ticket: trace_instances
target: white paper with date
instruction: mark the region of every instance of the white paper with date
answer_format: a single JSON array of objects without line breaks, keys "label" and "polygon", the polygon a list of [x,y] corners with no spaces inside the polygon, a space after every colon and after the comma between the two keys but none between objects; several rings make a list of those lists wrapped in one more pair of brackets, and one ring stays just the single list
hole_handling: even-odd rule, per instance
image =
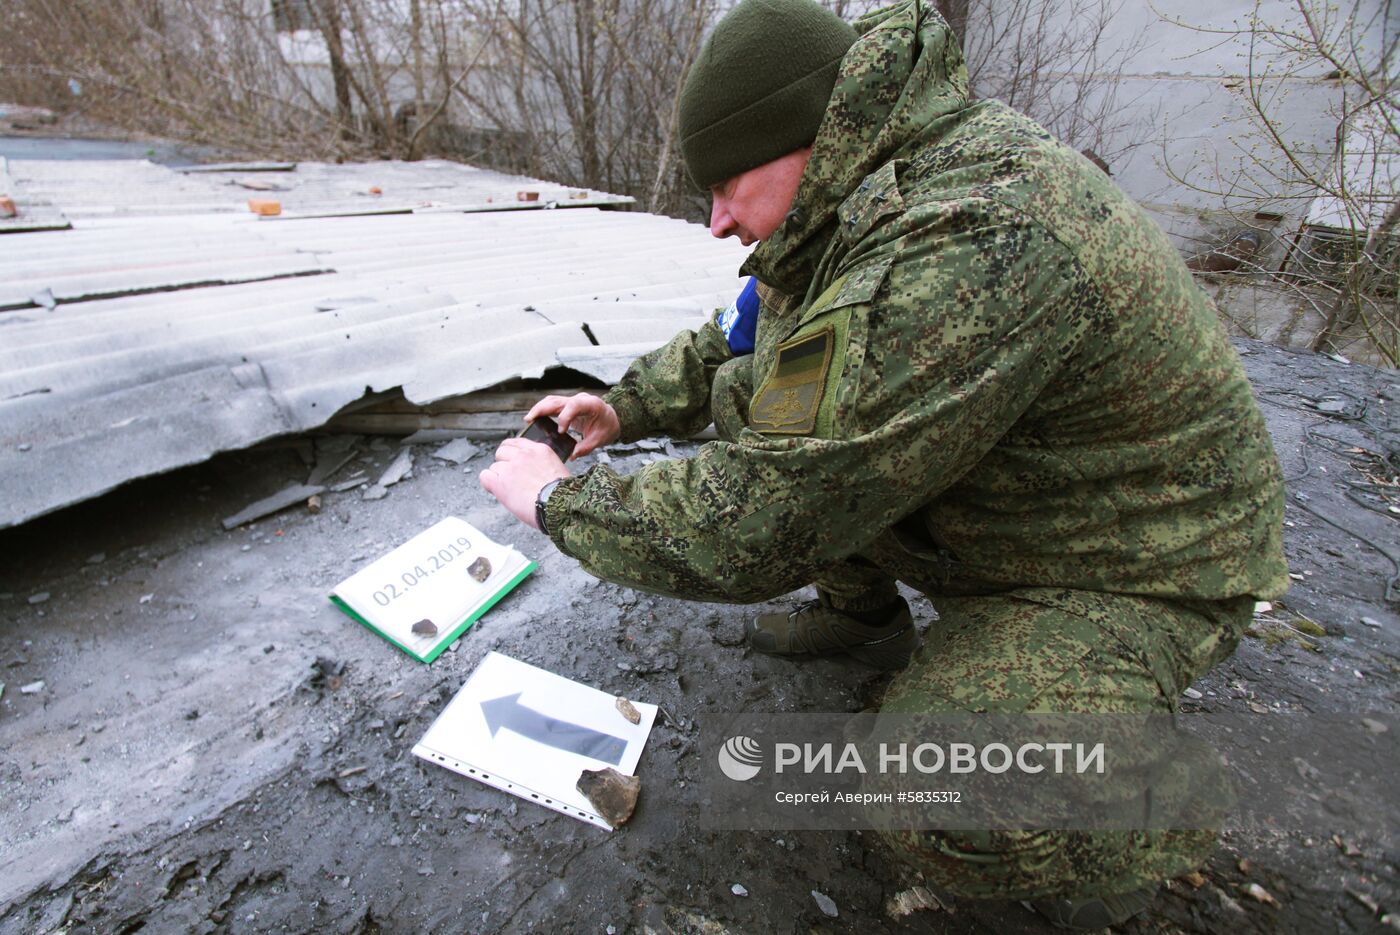
[{"label": "white paper with date", "polygon": [[582,771],[610,767],[632,776],[657,714],[657,705],[633,701],[641,722],[634,725],[619,711],[614,696],[493,651],[486,656],[413,750],[418,757],[563,814],[612,830],[584,795],[574,788]]},{"label": "white paper with date", "polygon": [[330,596],[333,604],[420,661],[430,662],[537,566],[513,548],[494,542],[470,524],[457,517],[447,517],[337,585]]}]

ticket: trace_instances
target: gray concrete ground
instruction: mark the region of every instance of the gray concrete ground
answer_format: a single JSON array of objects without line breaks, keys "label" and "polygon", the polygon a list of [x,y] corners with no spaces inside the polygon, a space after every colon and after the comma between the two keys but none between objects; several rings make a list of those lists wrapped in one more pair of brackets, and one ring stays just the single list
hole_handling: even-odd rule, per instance
[{"label": "gray concrete ground", "polygon": [[[221,456],[206,464],[134,484],[0,535],[0,841],[0,932],[1046,932],[1049,927],[1017,904],[960,902],[894,919],[885,903],[917,880],[862,833],[712,832],[705,825],[695,717],[708,711],[855,711],[880,689],[880,676],[843,661],[787,662],[748,653],[740,635],[752,608],[690,604],[595,581],[538,534],[514,522],[476,484],[486,454],[460,467],[430,457],[431,446],[416,446],[413,474],[376,502],[355,490],[328,494],[318,515],[298,508],[226,533],[219,519],[307,475],[304,443]],[[1398,569],[1363,537],[1395,554],[1397,453],[1397,375],[1257,344],[1240,344],[1291,482],[1287,550],[1299,581],[1271,618],[1316,621],[1324,636],[1261,619],[1237,655],[1200,683],[1197,710],[1395,711],[1400,607],[1384,600],[1385,583]],[[643,796],[634,820],[612,835],[415,759],[410,749],[488,650],[497,650],[605,690],[665,707],[639,765]],[[1375,803],[1375,832],[1341,827],[1334,841],[1315,833],[1227,834],[1201,877],[1172,882],[1128,932],[1359,932],[1388,930],[1382,915],[1400,912],[1394,797]],[[325,597],[338,580],[448,513],[460,516],[540,562],[540,569],[431,667],[412,660],[336,611]],[[359,456],[337,476],[374,475],[399,451],[397,439],[361,438]],[[624,472],[666,452],[623,446],[610,452]],[[937,625],[927,601],[914,601],[920,625]],[[825,916],[810,891],[832,898],[840,915]],[[1249,898],[1249,883],[1261,885],[1277,905]]]}]

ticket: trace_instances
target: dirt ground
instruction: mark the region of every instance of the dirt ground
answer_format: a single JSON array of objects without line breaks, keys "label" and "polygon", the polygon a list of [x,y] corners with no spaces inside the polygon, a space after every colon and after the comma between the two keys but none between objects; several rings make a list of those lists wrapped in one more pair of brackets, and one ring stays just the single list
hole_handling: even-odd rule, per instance
[{"label": "dirt ground", "polygon": [[[0,901],[0,932],[1033,932],[1051,929],[1018,904],[958,902],[895,919],[885,903],[916,882],[869,834],[706,831],[697,775],[704,756],[691,720],[703,711],[858,711],[879,681],[869,670],[834,660],[794,664],[747,653],[741,627],[753,609],[672,601],[593,580],[540,535],[514,522],[476,484],[486,453],[460,467],[431,457],[434,445],[415,446],[413,474],[373,501],[356,489],[328,494],[319,514],[298,508],[226,533],[219,520],[307,475],[305,439],[282,446],[226,455],[0,534]],[[1201,682],[1188,710],[1395,712],[1400,606],[1384,598],[1400,552],[1400,490],[1383,482],[1400,472],[1400,376],[1243,341],[1239,342],[1289,478],[1287,550],[1296,581],[1288,597],[1259,619],[1237,655]],[[607,691],[664,706],[638,769],[644,792],[634,820],[612,835],[415,759],[410,749],[488,650],[496,650]],[[1127,932],[1388,932],[1400,910],[1395,796],[1375,802],[1375,831],[1339,827],[1337,835],[1226,833],[1201,877],[1173,881]],[[431,667],[412,660],[334,609],[326,595],[337,581],[446,514],[458,515],[538,561],[541,568]],[[335,478],[375,477],[400,449],[398,439],[360,438],[360,455]],[[624,472],[669,451],[622,445],[609,452]],[[811,891],[831,897],[839,915],[824,915]],[[919,598],[915,616],[927,624],[932,609]],[[1250,897],[1249,884],[1261,886],[1273,903]]]}]

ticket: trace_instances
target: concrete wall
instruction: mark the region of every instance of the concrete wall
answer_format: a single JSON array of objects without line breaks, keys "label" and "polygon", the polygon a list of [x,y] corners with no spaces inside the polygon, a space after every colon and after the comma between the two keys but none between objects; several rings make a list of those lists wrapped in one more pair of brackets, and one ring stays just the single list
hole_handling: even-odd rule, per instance
[{"label": "concrete wall", "polygon": [[[1156,217],[1184,250],[1192,252],[1246,220],[1267,228],[1270,221],[1253,217],[1261,209],[1286,216],[1273,225],[1277,235],[1297,228],[1313,193],[1289,181],[1297,177],[1278,151],[1248,119],[1250,37],[1242,31],[1256,8],[1253,0],[1125,0],[1119,4],[1103,40],[1107,48],[1136,48],[1117,88],[1124,124],[1107,150],[1130,145],[1132,150],[1113,159],[1111,169],[1116,181]],[[1333,157],[1340,87],[1322,64],[1289,62],[1272,50],[1257,48],[1253,59],[1256,77],[1266,68],[1270,77],[1263,82],[1272,112],[1290,145],[1312,165],[1326,166]],[[1386,28],[1392,36],[1400,25],[1398,8],[1387,25],[1380,14],[1393,0],[1340,0],[1344,10],[1357,1],[1374,21],[1364,38],[1375,46]],[[1262,20],[1286,28],[1303,28],[1293,0],[1260,0]],[[984,0],[1001,9],[1015,0]],[[1314,7],[1324,7],[1324,0],[1309,0]]]}]

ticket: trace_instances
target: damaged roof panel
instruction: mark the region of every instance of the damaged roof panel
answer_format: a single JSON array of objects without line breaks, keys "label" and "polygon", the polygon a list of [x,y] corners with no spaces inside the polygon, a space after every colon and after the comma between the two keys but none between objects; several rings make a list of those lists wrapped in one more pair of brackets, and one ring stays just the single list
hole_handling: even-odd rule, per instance
[{"label": "damaged roof panel", "polygon": [[[70,220],[222,213],[245,215],[249,198],[272,198],[281,202],[282,219],[392,212],[522,210],[561,207],[632,204],[632,198],[439,160],[353,164],[298,163],[283,171],[268,171],[257,164],[172,169],[143,160],[35,161],[12,160],[8,168],[22,199],[59,205]],[[538,200],[524,203],[516,199],[522,190],[538,193]]]},{"label": "damaged roof panel", "polygon": [[[656,346],[734,297],[743,248],[712,239],[702,227],[656,216],[585,209],[566,211],[355,216],[266,225],[246,215],[155,215],[80,221],[76,230],[5,235],[0,294],[27,306],[0,313],[0,525],[8,526],[110,490],[125,481],[196,462],[277,435],[317,428],[368,394],[398,389],[417,404],[482,389],[513,377],[541,375],[564,357],[587,372],[612,373],[617,367],[607,352],[615,344]],[[281,271],[318,274],[221,285],[193,285]],[[28,303],[37,291],[53,297],[53,309]],[[87,297],[163,289],[107,299]]]}]

